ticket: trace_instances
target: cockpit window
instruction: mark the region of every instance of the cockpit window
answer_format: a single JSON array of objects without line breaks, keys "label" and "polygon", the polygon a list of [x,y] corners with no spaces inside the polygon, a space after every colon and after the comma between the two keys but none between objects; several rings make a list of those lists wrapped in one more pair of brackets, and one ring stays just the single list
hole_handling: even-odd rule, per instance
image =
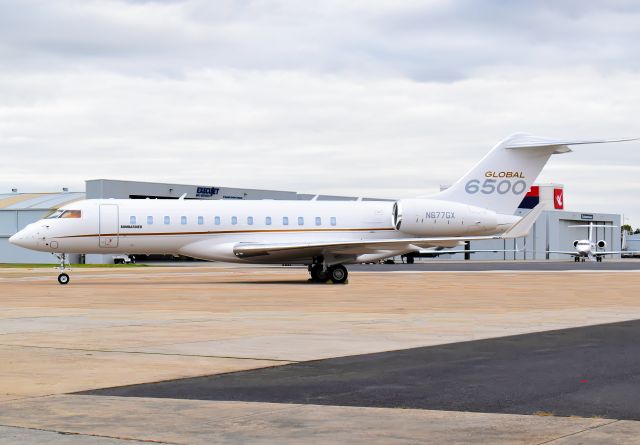
[{"label": "cockpit window", "polygon": [[77,219],[81,218],[81,211],[79,210],[66,210],[61,214],[59,218],[72,218]]},{"label": "cockpit window", "polygon": [[55,219],[59,218],[62,213],[64,213],[64,211],[62,210],[57,210],[55,211],[46,217],[46,219]]}]

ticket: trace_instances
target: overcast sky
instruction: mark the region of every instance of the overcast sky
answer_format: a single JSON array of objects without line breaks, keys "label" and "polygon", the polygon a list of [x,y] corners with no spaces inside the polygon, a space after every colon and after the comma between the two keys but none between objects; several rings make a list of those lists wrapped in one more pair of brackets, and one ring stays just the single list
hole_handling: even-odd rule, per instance
[{"label": "overcast sky", "polygon": [[[178,1],[0,0],[0,152],[2,156],[1,193],[16,187],[23,191],[84,190],[84,179],[106,178],[293,190],[302,192],[404,198],[438,191],[439,184],[451,184],[499,140],[516,131],[569,139],[640,137],[640,1],[474,1],[325,0],[321,2],[293,1]],[[640,226],[640,142],[579,147],[572,153],[553,157],[538,181],[564,184],[567,209],[623,213],[633,226]]]}]

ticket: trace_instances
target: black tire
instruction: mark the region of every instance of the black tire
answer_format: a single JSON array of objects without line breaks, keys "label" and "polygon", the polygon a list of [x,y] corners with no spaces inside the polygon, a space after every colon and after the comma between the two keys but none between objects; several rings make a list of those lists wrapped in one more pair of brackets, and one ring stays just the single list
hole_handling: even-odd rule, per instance
[{"label": "black tire", "polygon": [[407,264],[414,264],[414,258],[416,258],[412,255],[408,255],[406,258]]},{"label": "black tire", "polygon": [[65,273],[60,273],[62,274],[59,274],[57,279],[59,283],[59,284],[64,285],[68,284],[70,280],[70,279],[69,275]]},{"label": "black tire", "polygon": [[348,272],[346,268],[342,265],[337,265],[329,268],[329,276],[331,280],[334,284],[342,284],[346,283],[348,276]]}]

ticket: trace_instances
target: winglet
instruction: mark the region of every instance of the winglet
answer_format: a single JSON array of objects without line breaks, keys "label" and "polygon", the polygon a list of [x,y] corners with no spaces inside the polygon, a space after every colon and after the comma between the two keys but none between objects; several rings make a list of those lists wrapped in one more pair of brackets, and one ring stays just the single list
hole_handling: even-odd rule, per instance
[{"label": "winglet", "polygon": [[499,238],[508,239],[524,237],[528,235],[531,228],[545,207],[545,203],[540,203],[535,207],[526,215],[524,217],[514,224],[505,232]]}]

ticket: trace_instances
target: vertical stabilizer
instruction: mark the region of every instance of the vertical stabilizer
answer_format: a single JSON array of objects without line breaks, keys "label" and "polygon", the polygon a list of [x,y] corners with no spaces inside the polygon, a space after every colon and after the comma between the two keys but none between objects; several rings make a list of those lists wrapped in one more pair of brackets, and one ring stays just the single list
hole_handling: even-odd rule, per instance
[{"label": "vertical stabilizer", "polygon": [[519,133],[511,136],[498,143],[484,158],[465,175],[449,188],[429,198],[458,202],[488,209],[501,214],[513,214],[524,197],[538,176],[552,154],[571,152],[569,145],[573,145],[628,141],[634,139],[610,140],[556,140]]}]

